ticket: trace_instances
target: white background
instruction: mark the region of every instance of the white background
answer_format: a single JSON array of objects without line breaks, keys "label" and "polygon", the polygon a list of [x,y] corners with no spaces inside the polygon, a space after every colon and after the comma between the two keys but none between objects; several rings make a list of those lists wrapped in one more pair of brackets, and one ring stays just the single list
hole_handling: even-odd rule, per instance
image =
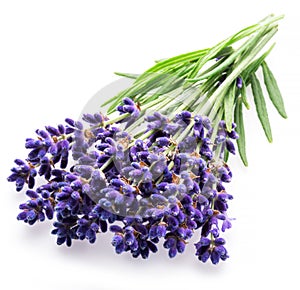
[{"label": "white background", "polygon": [[[300,104],[299,87],[299,30],[300,22],[297,1],[230,1],[99,1],[30,1],[11,1],[0,1],[0,24],[1,160],[1,228],[0,283],[2,289],[163,289],[264,289],[281,288],[299,289],[298,273],[299,249],[299,114],[298,109]],[[277,78],[284,97],[289,118],[282,120],[268,103],[274,138],[273,144],[267,143],[253,110],[246,114],[246,124],[249,167],[245,169],[237,158],[230,159],[234,177],[230,189],[235,198],[230,205],[230,215],[237,218],[227,236],[230,259],[216,266],[200,263],[194,255],[194,247],[191,242],[185,254],[169,260],[166,251],[161,251],[146,261],[133,259],[127,254],[117,256],[110,244],[111,234],[101,235],[95,245],[77,242],[70,248],[56,246],[55,237],[50,235],[51,223],[45,223],[30,227],[16,220],[18,204],[26,200],[23,194],[15,192],[13,184],[7,184],[6,179],[16,157],[25,158],[24,139],[33,135],[34,130],[48,124],[54,125],[63,121],[65,117],[77,117],[86,103],[99,89],[118,78],[112,72],[119,71],[138,73],[152,65],[154,60],[210,46],[242,28],[258,21],[270,13],[285,14],[286,18],[280,24],[280,30],[276,38],[277,45],[269,57],[269,63]]]}]

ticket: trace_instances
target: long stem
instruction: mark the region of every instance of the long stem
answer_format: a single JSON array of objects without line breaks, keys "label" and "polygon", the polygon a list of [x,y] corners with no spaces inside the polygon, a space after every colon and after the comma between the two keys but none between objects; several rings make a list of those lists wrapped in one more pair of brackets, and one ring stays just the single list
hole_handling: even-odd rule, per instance
[{"label": "long stem", "polygon": [[130,116],[130,113],[127,113],[120,115],[117,117],[113,119],[107,120],[109,121],[104,122],[103,127],[107,127],[105,126],[118,122],[127,118]]}]

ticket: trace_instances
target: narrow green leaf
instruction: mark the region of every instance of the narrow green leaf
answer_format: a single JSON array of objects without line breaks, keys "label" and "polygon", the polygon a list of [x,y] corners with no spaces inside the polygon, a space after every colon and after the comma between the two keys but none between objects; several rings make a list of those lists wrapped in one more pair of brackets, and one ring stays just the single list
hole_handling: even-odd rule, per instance
[{"label": "narrow green leaf", "polygon": [[213,119],[211,119],[213,130],[211,137],[211,140],[215,140],[218,132],[218,125],[223,118],[224,120],[224,111],[223,107],[220,107],[218,111],[216,113]]},{"label": "narrow green leaf", "polygon": [[139,76],[139,74],[124,73],[120,72],[116,72],[113,74],[120,76],[132,79],[137,79]]},{"label": "narrow green leaf", "polygon": [[263,70],[264,82],[270,98],[273,104],[277,110],[280,115],[284,118],[288,118],[286,113],[282,96],[277,84],[276,80],[273,74],[269,68],[266,62],[264,60],[261,65]]},{"label": "narrow green leaf", "polygon": [[225,118],[226,128],[230,133],[232,129],[233,116],[234,106],[234,104],[236,88],[235,82],[234,82],[229,89],[227,94],[224,99],[224,114]]},{"label": "narrow green leaf", "polygon": [[207,97],[210,98],[216,90],[218,87],[219,86],[215,85],[213,87],[212,85],[210,89],[208,89],[207,93]]},{"label": "narrow green leaf", "polygon": [[193,79],[204,65],[206,63],[211,59],[215,57],[216,57],[216,55],[226,47],[227,43],[226,41],[223,42],[212,48],[208,51],[208,53],[201,58],[199,58],[194,68],[190,73],[187,78],[189,79]]},{"label": "narrow green leaf", "polygon": [[243,108],[242,99],[240,98],[238,98],[235,109],[234,116],[234,120],[237,126],[236,129],[236,131],[239,135],[239,139],[238,137],[237,142],[239,154],[244,165],[248,167],[248,163],[246,153],[246,147],[245,132],[244,127],[243,112]]},{"label": "narrow green leaf", "polygon": [[206,54],[209,49],[202,49],[204,50],[200,50],[187,53],[183,54],[173,57],[163,60],[157,63],[149,69],[144,72],[138,79],[139,80],[140,80],[146,76],[147,74],[160,71],[165,68],[168,67],[175,65],[179,63],[183,63],[186,62],[186,63],[197,60],[201,57]]},{"label": "narrow green leaf", "polygon": [[275,44],[276,43],[272,44],[270,48],[258,58],[253,61],[244,71],[243,73],[243,77],[246,81],[246,83],[248,79],[251,74],[256,72],[259,67],[260,67],[262,63],[272,50],[274,48]]},{"label": "narrow green leaf", "polygon": [[265,101],[262,90],[260,84],[260,83],[255,74],[252,74],[250,77],[251,86],[257,113],[262,126],[264,130],[266,136],[269,142],[272,142],[272,133],[270,124],[269,120]]},{"label": "narrow green leaf", "polygon": [[226,149],[225,148],[224,155],[224,160],[227,164],[229,157],[229,151]]},{"label": "narrow green leaf", "polygon": [[[224,50],[220,52],[219,56],[223,55],[225,57],[220,57],[222,58],[217,61],[218,62],[211,63],[213,64],[204,71],[203,70],[203,74],[207,74],[212,71],[218,67],[225,61],[226,61],[226,60],[228,56],[228,54],[223,54],[223,52],[226,48]],[[207,78],[210,78],[215,76],[219,76],[219,74],[214,74],[211,76]],[[232,51],[232,49],[230,46],[231,50],[227,50],[224,52],[229,53],[229,51]]]},{"label": "narrow green leaf", "polygon": [[[215,46],[209,49],[205,55],[204,54],[202,58],[199,58],[194,68],[187,77],[187,82],[188,82],[194,78],[199,72],[204,65],[210,60],[214,58],[222,56],[226,56],[223,60],[227,61],[227,55],[228,57],[234,51],[231,46],[228,45],[233,38],[233,36],[219,43]],[[218,62],[218,65],[214,70],[219,66],[223,61],[222,62]],[[207,74],[211,75],[209,70],[208,69]]]},{"label": "narrow green leaf", "polygon": [[234,53],[234,48],[233,50],[232,46],[226,46],[225,48],[224,46],[224,50],[223,48],[216,57],[218,58],[222,58],[226,56],[229,56],[233,51]]},{"label": "narrow green leaf", "polygon": [[249,111],[250,108],[250,104],[248,102],[246,92],[246,83],[244,81],[243,79],[243,81],[241,91],[241,95],[242,101],[245,106]]}]

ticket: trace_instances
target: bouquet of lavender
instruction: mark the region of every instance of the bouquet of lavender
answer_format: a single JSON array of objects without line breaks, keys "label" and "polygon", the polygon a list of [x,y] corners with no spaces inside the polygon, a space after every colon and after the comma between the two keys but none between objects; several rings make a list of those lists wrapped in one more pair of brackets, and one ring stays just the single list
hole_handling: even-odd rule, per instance
[{"label": "bouquet of lavender", "polygon": [[247,166],[243,112],[243,107],[249,109],[246,88],[251,87],[258,116],[267,138],[271,143],[272,134],[260,81],[256,76],[257,69],[262,69],[265,87],[272,102],[282,117],[286,118],[283,101],[275,79],[265,60],[274,45],[262,51],[277,31],[277,22],[282,18],[271,15],[258,23],[242,30],[213,47],[188,53],[160,61],[141,75],[117,74],[135,79],[133,85],[107,101],[102,111],[83,115],[81,122],[67,118],[64,125],[48,126],[36,132],[36,138],[26,138],[25,146],[30,152],[25,160],[17,159],[8,181],[15,182],[17,192],[27,188],[25,192],[29,200],[19,206],[21,211],[16,218],[30,225],[49,219],[54,219],[52,234],[57,236],[57,244],[71,246],[73,240],[86,240],[94,244],[98,233],[113,232],[112,244],[116,253],[129,252],[135,257],[148,258],[150,252],[157,252],[157,244],[161,239],[171,258],[184,251],[189,240],[194,234],[199,235],[199,241],[195,245],[196,256],[204,263],[209,259],[214,264],[229,257],[221,233],[232,227],[231,220],[227,213],[229,200],[233,198],[226,190],[225,184],[231,181],[232,173],[227,163],[229,154],[235,154],[235,141],[243,163]]}]

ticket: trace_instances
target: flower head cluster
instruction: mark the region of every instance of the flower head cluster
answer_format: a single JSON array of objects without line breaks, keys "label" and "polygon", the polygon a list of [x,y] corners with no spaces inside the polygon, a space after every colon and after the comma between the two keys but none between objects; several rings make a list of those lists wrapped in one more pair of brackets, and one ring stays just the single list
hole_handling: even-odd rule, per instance
[{"label": "flower head cluster", "polygon": [[[139,133],[130,133],[130,126],[139,115],[139,110],[132,100],[125,98],[124,105],[116,108],[125,118],[118,117],[116,122],[98,113],[83,115],[84,124],[66,118],[66,125],[60,125],[56,128],[47,126],[45,130],[37,130],[37,139],[27,139],[25,145],[30,151],[25,162],[17,159],[8,180],[16,183],[18,192],[26,183],[29,189],[25,193],[30,198],[27,202],[20,205],[19,219],[31,225],[38,221],[55,218],[53,234],[57,236],[57,244],[71,245],[73,240],[87,240],[93,244],[99,232],[105,232],[109,229],[114,235],[112,241],[116,253],[129,252],[135,257],[148,258],[149,254],[157,252],[157,244],[161,239],[171,258],[184,251],[189,239],[197,232],[202,236],[196,246],[196,254],[201,261],[205,262],[210,258],[214,264],[228,257],[224,239],[220,237],[220,233],[231,227],[230,219],[227,214],[228,202],[233,197],[225,191],[224,183],[231,182],[232,173],[222,158],[225,150],[234,154],[234,146],[232,139],[238,138],[233,125],[231,133],[227,131],[224,122],[219,123],[215,140],[212,140],[213,127],[208,118],[185,111],[178,113],[172,121],[158,112],[145,118],[145,128]],[[44,179],[44,184],[34,188],[34,180],[39,176]],[[127,130],[121,130],[120,122],[126,123]]]}]

